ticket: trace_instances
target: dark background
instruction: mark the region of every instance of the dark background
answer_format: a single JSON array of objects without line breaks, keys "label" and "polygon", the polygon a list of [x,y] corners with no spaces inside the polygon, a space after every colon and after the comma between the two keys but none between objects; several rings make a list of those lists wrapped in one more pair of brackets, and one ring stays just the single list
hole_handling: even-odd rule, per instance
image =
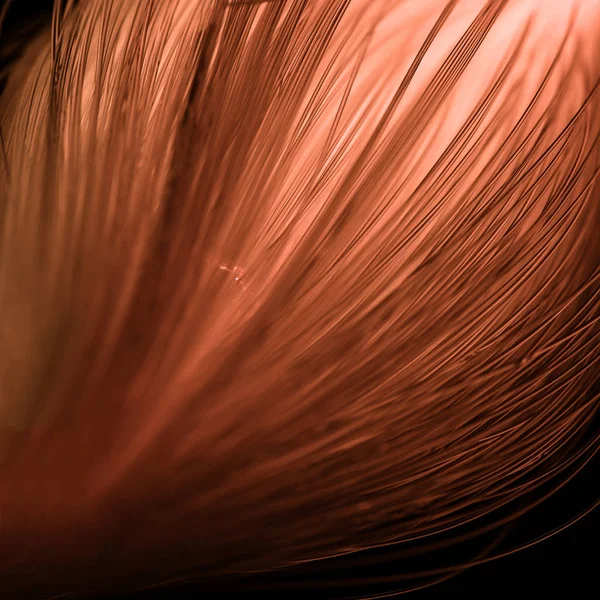
[{"label": "dark background", "polygon": [[[412,597],[418,598],[460,595],[471,597],[514,593],[518,598],[530,593],[536,596],[549,593],[561,596],[568,589],[572,598],[597,598],[597,571],[600,567],[598,540],[600,532],[600,508],[561,533],[533,547],[494,561],[477,566],[437,586],[417,592]],[[334,598],[390,592],[407,584],[390,582],[377,584],[371,581],[362,586],[355,582],[351,587],[343,583],[350,578],[388,578],[405,570],[427,569],[438,564],[457,563],[469,560],[485,541],[490,542],[494,538],[486,538],[477,545],[462,545],[441,557],[428,556],[407,562],[394,555],[393,551],[373,551],[362,555],[369,563],[365,564],[356,557],[321,563],[312,567],[296,568],[269,575],[228,578],[224,580],[178,585],[171,589],[139,592],[128,597],[142,598],[197,597],[205,594],[235,596],[255,593],[260,597]],[[596,457],[568,484],[557,494],[529,513],[509,530],[501,548],[518,546],[562,525],[599,500],[600,496],[600,456]],[[52,0],[13,0],[0,36],[0,59],[3,67],[18,56],[20,47],[38,28],[48,23]],[[597,420],[590,429],[588,440],[596,437],[600,428]],[[333,587],[325,586],[325,581],[338,581]]]}]

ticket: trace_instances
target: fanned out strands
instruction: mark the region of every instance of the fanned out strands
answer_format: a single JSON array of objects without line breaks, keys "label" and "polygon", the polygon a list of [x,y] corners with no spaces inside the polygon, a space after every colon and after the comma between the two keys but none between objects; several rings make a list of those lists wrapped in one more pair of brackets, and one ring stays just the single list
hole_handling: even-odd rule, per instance
[{"label": "fanned out strands", "polygon": [[[160,583],[179,576],[210,576],[275,568],[387,544],[427,553],[446,531],[452,543],[502,526],[527,510],[531,490],[554,490],[595,454],[600,438],[590,429],[600,403],[596,385],[600,353],[600,145],[599,0],[273,0],[268,2],[200,0],[72,0],[56,3],[51,28],[31,42],[11,70],[1,101],[2,163],[0,174],[0,585],[21,595]],[[398,590],[436,580],[462,568],[456,564],[395,582]]]}]

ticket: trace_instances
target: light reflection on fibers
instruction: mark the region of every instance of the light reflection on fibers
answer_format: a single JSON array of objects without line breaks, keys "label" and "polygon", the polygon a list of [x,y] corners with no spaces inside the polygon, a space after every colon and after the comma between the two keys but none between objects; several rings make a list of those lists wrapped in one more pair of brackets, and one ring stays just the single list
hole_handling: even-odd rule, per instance
[{"label": "light reflection on fibers", "polygon": [[592,393],[599,357],[599,133],[598,2],[523,0],[300,0],[226,3],[214,0],[84,0],[55,8],[52,29],[33,43],[14,67],[2,100],[3,169],[0,174],[0,355],[1,547],[8,580],[35,581],[41,564],[53,564],[54,586],[74,585],[67,572],[83,569],[85,584],[100,585],[107,576],[89,569],[88,557],[98,556],[123,578],[166,579],[175,567],[195,567],[200,574],[268,568],[421,537],[427,545],[436,533],[485,515],[572,470],[597,450],[597,438],[577,446],[599,405]]}]

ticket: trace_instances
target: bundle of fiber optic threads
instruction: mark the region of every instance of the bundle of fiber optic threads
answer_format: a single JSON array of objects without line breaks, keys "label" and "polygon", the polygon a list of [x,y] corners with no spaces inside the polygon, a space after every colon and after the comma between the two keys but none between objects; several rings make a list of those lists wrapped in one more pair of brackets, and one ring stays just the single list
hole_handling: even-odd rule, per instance
[{"label": "bundle of fiber optic threads", "polygon": [[213,577],[253,570],[262,571],[391,544],[425,553],[441,533],[466,526],[473,537],[526,511],[510,508],[537,488],[552,491],[596,453],[600,437],[591,429],[600,404],[597,385],[600,354],[600,2],[596,0],[80,0],[55,3],[51,24],[30,40],[10,67],[0,101],[0,559],[0,590],[53,593],[156,584],[178,577]]}]

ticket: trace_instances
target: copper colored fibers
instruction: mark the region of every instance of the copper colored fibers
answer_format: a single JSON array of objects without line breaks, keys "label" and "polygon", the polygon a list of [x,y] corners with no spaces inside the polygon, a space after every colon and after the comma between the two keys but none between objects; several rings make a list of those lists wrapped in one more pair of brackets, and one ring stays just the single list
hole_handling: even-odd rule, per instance
[{"label": "copper colored fibers", "polygon": [[[600,355],[600,47],[599,0],[288,0],[255,2],[206,0],[70,0],[56,3],[51,26],[29,41],[21,58],[12,64],[0,102],[0,548],[2,597],[155,584],[184,574],[209,576],[279,567],[392,543],[426,550],[442,532],[467,526],[471,536],[520,516],[530,505],[494,516],[535,489],[554,490],[597,452],[600,437],[589,429],[600,405],[596,385]],[[427,581],[461,568],[455,564]]]}]

